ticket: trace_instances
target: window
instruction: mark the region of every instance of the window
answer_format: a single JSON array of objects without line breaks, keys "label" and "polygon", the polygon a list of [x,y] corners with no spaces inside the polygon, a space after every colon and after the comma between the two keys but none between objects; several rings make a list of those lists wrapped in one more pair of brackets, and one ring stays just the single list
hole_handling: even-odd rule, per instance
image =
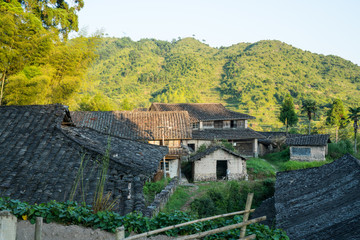
[{"label": "window", "polygon": [[245,128],[245,121],[243,120],[237,120],[237,128]]},{"label": "window", "polygon": [[192,124],[193,129],[198,129],[199,127],[199,122],[196,122]]},{"label": "window", "polygon": [[311,154],[311,148],[306,148],[292,147],[292,153],[293,155],[302,156],[310,156]]},{"label": "window", "polygon": [[[170,162],[166,161],[165,162],[166,171],[169,171],[169,163]],[[163,160],[161,160],[160,165],[160,169],[163,170],[163,166],[164,166]]]},{"label": "window", "polygon": [[203,122],[203,128],[214,128],[214,122],[213,121],[209,121],[207,122]]},{"label": "window", "polygon": [[193,151],[195,151],[195,144],[188,144],[188,147]]},{"label": "window", "polygon": [[237,121],[235,120],[231,120],[230,127],[233,128],[237,128]]},{"label": "window", "polygon": [[149,144],[158,145],[160,145],[160,141],[149,141]]},{"label": "window", "polygon": [[223,128],[230,128],[230,121],[223,121]]},{"label": "window", "polygon": [[214,128],[223,128],[223,121],[214,121]]}]

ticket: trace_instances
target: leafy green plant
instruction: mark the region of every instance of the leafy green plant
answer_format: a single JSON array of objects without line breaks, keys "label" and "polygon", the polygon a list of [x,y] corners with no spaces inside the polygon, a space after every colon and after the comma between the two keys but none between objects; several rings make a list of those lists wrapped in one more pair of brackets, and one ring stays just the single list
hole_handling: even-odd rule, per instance
[{"label": "leafy green plant", "polygon": [[248,176],[249,174],[249,179],[262,179],[271,177],[275,177],[276,173],[276,169],[268,162],[263,159],[257,158],[251,158],[246,161],[247,170]]},{"label": "leafy green plant", "polygon": [[143,188],[143,191],[145,199],[146,205],[148,205],[152,203],[156,195],[157,194],[161,192],[166,186],[170,180],[170,178],[163,178],[159,181],[155,182],[146,182]]},{"label": "leafy green plant", "polygon": [[[92,210],[91,206],[83,206],[75,202],[61,202],[51,201],[47,203],[37,204],[31,205],[27,203],[7,198],[0,198],[0,210],[10,210],[17,218],[30,220],[31,223],[35,223],[37,217],[43,217],[46,223],[55,222],[66,224],[70,224],[81,225],[86,227],[99,228],[113,233],[120,225],[125,227],[126,232],[130,232],[141,233],[177,224],[195,220],[195,216],[183,212],[177,211],[170,213],[160,213],[155,217],[150,219],[138,213],[132,213],[122,216],[114,212],[108,211],[100,211],[95,214]],[[165,232],[168,236],[186,235],[193,234],[201,231],[205,231],[236,223],[242,222],[242,216],[235,216],[231,218],[223,218],[212,221],[208,221],[194,224]],[[283,231],[276,229],[271,229],[266,226],[259,224],[253,224],[248,226],[247,231],[247,235],[256,233],[259,239],[288,239],[286,235]],[[236,239],[239,235],[238,229],[206,237],[206,239]]]}]

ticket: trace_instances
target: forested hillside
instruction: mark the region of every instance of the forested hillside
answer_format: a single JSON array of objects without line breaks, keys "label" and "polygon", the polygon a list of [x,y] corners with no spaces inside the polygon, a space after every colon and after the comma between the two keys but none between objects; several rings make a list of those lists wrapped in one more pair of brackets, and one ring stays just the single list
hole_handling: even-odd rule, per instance
[{"label": "forested hillside", "polygon": [[148,107],[153,102],[166,102],[170,103],[187,102],[221,102],[229,109],[246,113],[256,116],[257,120],[253,121],[252,127],[259,129],[277,128],[283,126],[277,119],[280,104],[286,93],[291,93],[297,108],[299,108],[303,99],[315,99],[320,108],[320,115],[325,112],[334,98],[340,98],[347,107],[360,102],[360,67],[348,61],[336,56],[325,56],[301,50],[279,41],[261,41],[254,43],[240,43],[229,47],[213,48],[192,38],[181,39],[170,42],[151,39],[145,39],[135,42],[128,38],[104,38],[102,43],[98,50],[98,59],[88,71],[88,78],[94,85],[93,89],[78,107],[85,109],[130,109],[138,107]]}]

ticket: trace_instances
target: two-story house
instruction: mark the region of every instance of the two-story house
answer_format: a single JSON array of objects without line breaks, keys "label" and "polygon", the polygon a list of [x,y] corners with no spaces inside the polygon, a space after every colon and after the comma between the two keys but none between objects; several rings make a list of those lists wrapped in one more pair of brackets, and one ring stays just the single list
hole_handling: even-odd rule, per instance
[{"label": "two-story house", "polygon": [[188,112],[184,111],[160,112],[138,111],[126,111],[88,112],[72,112],[72,118],[74,123],[78,126],[91,128],[103,133],[123,138],[146,142],[156,145],[164,145],[168,147],[169,151],[159,166],[159,169],[163,169],[165,164],[165,169],[167,176],[173,177],[180,176],[181,156],[189,154],[182,146],[182,141],[191,140],[191,130],[189,116]]},{"label": "two-story house", "polygon": [[226,140],[232,143],[235,149],[244,157],[258,157],[258,138],[264,138],[264,136],[248,127],[248,120],[255,119],[255,117],[245,114],[232,111],[227,109],[221,103],[184,103],[176,104],[154,103],[150,106],[149,111],[186,111],[189,113],[190,121],[192,128],[192,138],[183,142],[196,152],[201,145],[210,146],[212,142],[220,140]]}]

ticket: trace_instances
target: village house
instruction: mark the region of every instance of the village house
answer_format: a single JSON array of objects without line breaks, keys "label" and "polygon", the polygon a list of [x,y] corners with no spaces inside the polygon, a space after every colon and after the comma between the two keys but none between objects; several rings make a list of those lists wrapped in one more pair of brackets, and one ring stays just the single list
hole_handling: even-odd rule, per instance
[{"label": "village house", "polygon": [[237,153],[233,152],[222,146],[218,145],[214,145],[201,152],[199,152],[194,155],[190,157],[189,161],[192,162],[192,173],[193,181],[204,181],[229,180],[238,180],[247,178],[246,163],[246,159]]},{"label": "village house", "polygon": [[286,139],[286,143],[290,148],[290,160],[305,161],[324,161],[326,156],[328,152],[328,144],[330,141],[330,135],[326,134],[318,134],[316,135],[307,135],[292,137]]},{"label": "village house", "polygon": [[143,182],[156,173],[159,163],[168,151],[166,147],[153,145],[116,137],[101,133],[92,129],[75,127],[71,119],[71,115],[66,106],[55,104],[57,105],[15,106],[0,106],[0,197],[8,197],[31,203],[41,203],[53,200],[62,201],[69,200],[74,187],[82,159],[85,162],[83,172],[87,188],[81,192],[78,188],[74,199],[80,201],[84,193],[86,203],[91,204],[94,196],[96,185],[98,181],[97,170],[101,161],[108,151],[109,166],[105,192],[112,192],[113,198],[118,198],[119,202],[115,210],[121,214],[125,214],[134,211],[143,211],[145,206],[143,194]]},{"label": "village house", "polygon": [[[172,177],[180,176],[181,162],[181,157],[187,155],[188,153],[182,146],[182,141],[191,139],[191,130],[188,112],[184,111],[159,112],[139,111],[111,111],[109,112],[72,112],[72,119],[76,126],[90,128],[100,132],[115,136],[134,140],[147,142],[156,145],[164,145],[168,147],[169,151],[165,158],[165,169],[167,176]],[[164,167],[164,160],[159,166],[162,171]]]},{"label": "village house", "polygon": [[182,103],[176,104],[154,103],[150,106],[149,111],[186,111],[189,113],[190,121],[192,128],[192,139],[186,140],[184,142],[188,147],[194,151],[197,151],[201,145],[210,146],[214,141],[225,140],[231,143],[240,154],[245,157],[258,157],[258,138],[264,138],[264,136],[253,130],[248,127],[248,119],[255,119],[255,117],[248,115],[228,110],[221,103]]}]

